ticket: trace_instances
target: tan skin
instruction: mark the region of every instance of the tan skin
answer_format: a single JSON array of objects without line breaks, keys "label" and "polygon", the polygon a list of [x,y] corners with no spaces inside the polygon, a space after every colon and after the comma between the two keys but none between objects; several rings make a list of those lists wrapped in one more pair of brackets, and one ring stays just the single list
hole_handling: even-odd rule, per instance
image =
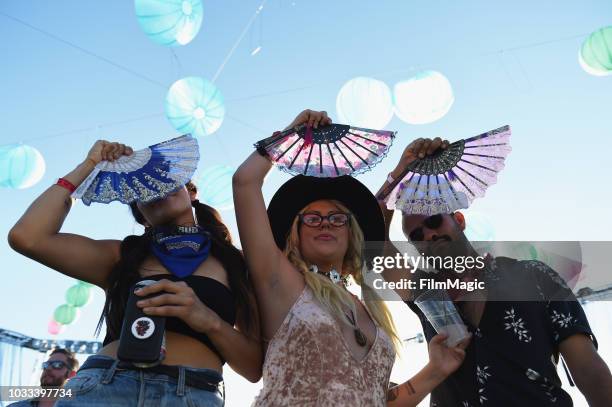
[{"label": "tan skin", "polygon": [[[328,220],[324,219],[319,227],[310,227],[302,225],[299,230],[300,243],[299,248],[304,258],[312,264],[316,264],[321,271],[328,271],[333,268],[339,271],[343,270],[343,258],[348,248],[349,236],[349,224],[338,227],[330,225]],[[365,335],[370,345],[374,342],[376,335],[376,327],[367,312],[363,304],[355,297],[355,303],[357,310],[357,324]],[[339,324],[345,342],[348,346],[351,353],[357,360],[362,360],[367,354],[370,348],[358,346],[354,338],[354,330],[348,324]],[[324,216],[343,211],[330,200],[317,200],[308,205],[301,213],[317,213]],[[346,271],[342,271],[343,276]]]},{"label": "tan skin", "polygon": [[[233,176],[234,202],[239,232],[245,256],[252,276],[262,320],[263,335],[267,338],[272,338],[305,287],[304,277],[276,246],[266,212],[265,204],[261,190],[264,178],[272,166],[271,162],[257,153],[252,153]],[[445,338],[441,335],[430,343],[430,363],[411,379],[415,394],[403,384],[397,387],[389,396],[394,400],[388,402],[390,406],[415,406],[438,384],[461,364],[465,354],[466,342],[455,348],[448,348],[442,344]],[[342,262],[348,246],[348,226],[332,227],[325,219],[318,228],[300,227],[300,251],[309,263],[318,265],[319,269],[327,271],[333,266],[338,271],[342,270]],[[306,124],[316,128],[320,125],[330,124],[331,120],[325,112],[306,110],[297,116],[287,128]],[[374,323],[362,303],[355,299],[357,314],[356,318],[370,345],[374,342],[376,332]],[[342,332],[344,341],[352,355],[358,360],[363,359],[368,350],[361,347],[356,343],[353,330],[343,326]],[[323,200],[310,203],[304,210],[316,212],[325,215],[340,210],[330,201]]]},{"label": "tan skin", "polygon": [[[612,397],[612,376],[608,367],[597,351],[591,339],[583,334],[576,334],[567,338],[559,344],[559,351],[567,363],[571,374],[576,384],[591,406],[608,406]],[[423,222],[426,216],[418,215],[402,216],[402,228],[407,240],[411,232],[416,228],[422,227],[425,241],[433,241],[438,236],[449,236],[452,241],[461,241],[468,242],[465,246],[468,254],[473,254],[471,247],[464,234],[466,219],[461,212],[444,215],[442,224],[437,229],[429,229]],[[433,140],[427,139],[418,139],[407,146],[398,164],[392,173],[392,177],[399,174],[418,157],[423,157],[431,154],[439,148],[444,148],[448,147],[448,142],[437,138]],[[463,303],[462,312],[473,326],[478,326],[486,305],[486,298],[468,298],[462,297],[455,300],[470,300]],[[387,281],[397,281],[401,278],[406,276],[406,270],[386,270],[383,274]],[[385,217],[387,233],[393,216],[393,211],[387,209],[385,205],[381,204]],[[395,290],[402,299],[407,300],[411,299],[409,290]],[[474,296],[486,296],[486,291],[468,294]],[[388,254],[392,253],[395,249],[387,245]],[[389,184],[385,183],[381,186],[381,190]]]},{"label": "tan skin", "polygon": [[[59,369],[55,369],[50,366],[42,371],[40,381],[41,387],[62,387],[68,379],[74,376],[76,372],[69,369],[67,365],[68,360],[66,355],[62,353],[55,353],[50,355],[47,361],[63,361],[66,365]],[[41,407],[53,406],[57,399],[41,399],[38,405]]]},{"label": "tan skin", "polygon": [[56,361],[60,361],[66,363],[63,367],[59,369],[55,369],[50,366],[46,369],[42,369],[40,380],[41,387],[49,386],[52,387],[56,387],[63,386],[66,380],[70,377],[73,372],[68,368],[68,360],[65,354],[60,353],[56,353],[49,356],[47,360],[49,362]]},{"label": "tan skin", "polygon": [[[95,240],[84,236],[60,232],[62,224],[69,211],[72,202],[68,190],[54,184],[34,201],[9,233],[9,242],[12,248],[30,258],[71,277],[92,283],[105,290],[108,286],[108,276],[120,257],[120,240]],[[258,332],[248,337],[240,331],[245,327],[230,325],[200,301],[191,288],[184,283],[162,279],[158,283],[148,286],[138,294],[143,295],[163,291],[168,293],[138,304],[146,314],[180,318],[196,331],[206,333],[231,367],[237,372],[252,382],[260,380],[263,357]],[[222,362],[212,350],[202,343],[188,336],[172,332],[166,332],[166,343],[167,355],[162,364],[209,368],[222,372]],[[149,225],[194,225],[195,221],[191,207],[191,196],[185,187],[156,203],[138,206]],[[99,140],[92,147],[85,160],[64,178],[77,187],[101,160],[112,161],[124,155],[131,155],[134,150],[122,144]],[[228,286],[227,273],[218,260],[211,256],[195,270],[194,275],[210,277]],[[138,272],[143,277],[160,274],[171,274],[152,254],[144,261]],[[98,353],[116,358],[118,341],[113,341],[101,349]]]},{"label": "tan skin", "polygon": [[[464,215],[461,212],[457,211],[452,214],[444,214],[441,225],[435,229],[430,229],[423,223],[427,216],[421,215],[402,216],[402,228],[405,236],[409,236],[412,231],[417,228],[422,228],[425,243],[430,242],[442,236],[449,237],[453,242],[462,241],[464,240],[463,232],[466,226]],[[476,290],[471,292],[457,291],[449,291],[450,296],[456,301],[462,301],[461,307],[462,315],[474,326],[478,326],[484,311],[486,295],[486,289],[484,290]],[[466,246],[469,251],[466,255],[474,257],[479,255],[468,245]],[[466,275],[470,273],[466,271]]]}]

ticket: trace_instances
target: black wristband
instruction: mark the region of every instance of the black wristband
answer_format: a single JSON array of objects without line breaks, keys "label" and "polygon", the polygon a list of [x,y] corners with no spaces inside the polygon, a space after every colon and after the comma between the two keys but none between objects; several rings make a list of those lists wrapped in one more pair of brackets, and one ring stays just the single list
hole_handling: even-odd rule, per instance
[{"label": "black wristband", "polygon": [[269,159],[270,159],[269,155],[267,151],[263,145],[258,142],[259,143],[255,143],[254,146],[255,147],[257,152],[263,157]]}]

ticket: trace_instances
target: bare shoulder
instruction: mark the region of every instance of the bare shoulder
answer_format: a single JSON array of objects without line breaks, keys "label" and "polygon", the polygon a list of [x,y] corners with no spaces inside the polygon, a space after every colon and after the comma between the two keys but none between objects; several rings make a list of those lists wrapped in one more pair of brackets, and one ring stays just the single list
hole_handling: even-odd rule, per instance
[{"label": "bare shoulder", "polygon": [[221,261],[214,256],[210,255],[198,268],[194,273],[194,275],[208,277],[216,280],[220,282],[229,288],[228,270],[226,270]]}]

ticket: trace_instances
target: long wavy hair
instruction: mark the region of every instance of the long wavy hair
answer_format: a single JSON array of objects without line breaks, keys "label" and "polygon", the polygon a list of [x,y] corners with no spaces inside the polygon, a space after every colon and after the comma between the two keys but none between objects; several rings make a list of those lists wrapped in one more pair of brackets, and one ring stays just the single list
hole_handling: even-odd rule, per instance
[{"label": "long wavy hair", "polygon": [[[233,245],[231,234],[217,211],[212,207],[202,203],[197,200],[193,200],[192,205],[195,210],[197,224],[203,227],[210,232],[212,242],[210,252],[223,266],[227,274],[229,285],[233,295],[238,317],[237,321],[245,330],[246,335],[253,337],[257,328],[258,321],[255,309],[255,301],[251,282],[248,278],[246,264],[240,250]],[[129,294],[129,288],[142,278],[139,273],[140,266],[151,253],[150,246],[150,238],[146,232],[142,235],[128,235],[120,244],[120,259],[110,274],[104,307],[95,331],[98,335],[105,320],[107,329],[104,344],[119,338]],[[129,206],[136,221],[141,224],[145,225],[145,219],[134,202]],[[196,192],[195,185],[191,183],[186,185],[189,191]]]},{"label": "long wavy hair", "polygon": [[[337,320],[351,326],[344,312],[349,308],[356,316],[356,307],[351,295],[348,291],[333,282],[327,277],[310,271],[308,262],[303,258],[299,248],[299,216],[296,216],[292,224],[290,232],[287,238],[284,253],[292,264],[304,275],[305,281],[312,291],[317,300],[325,306]],[[396,352],[401,348],[401,340],[398,334],[390,312],[383,300],[379,297],[371,287],[364,283],[362,270],[364,266],[363,252],[364,240],[363,233],[355,217],[351,214],[349,222],[349,244],[343,260],[342,270],[349,273],[355,283],[359,285],[362,291],[362,297],[372,299],[364,302],[375,321],[387,334],[392,339]],[[347,213],[351,213],[349,209],[340,202],[335,200],[328,200],[341,210]],[[299,213],[305,211],[305,206]]]}]

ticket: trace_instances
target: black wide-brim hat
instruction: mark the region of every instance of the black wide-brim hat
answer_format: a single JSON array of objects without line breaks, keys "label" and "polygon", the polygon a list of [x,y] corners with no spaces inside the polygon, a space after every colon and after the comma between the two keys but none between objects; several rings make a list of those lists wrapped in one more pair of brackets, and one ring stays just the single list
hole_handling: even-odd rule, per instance
[{"label": "black wide-brim hat", "polygon": [[331,178],[325,178],[297,175],[281,186],[274,195],[268,206],[267,212],[276,244],[283,251],[285,247],[287,238],[293,222],[299,211],[311,203],[318,200],[337,200],[347,207],[352,213],[359,225],[363,233],[365,241],[385,241],[385,226],[383,214],[376,198],[366,186],[351,176],[343,176]]}]

